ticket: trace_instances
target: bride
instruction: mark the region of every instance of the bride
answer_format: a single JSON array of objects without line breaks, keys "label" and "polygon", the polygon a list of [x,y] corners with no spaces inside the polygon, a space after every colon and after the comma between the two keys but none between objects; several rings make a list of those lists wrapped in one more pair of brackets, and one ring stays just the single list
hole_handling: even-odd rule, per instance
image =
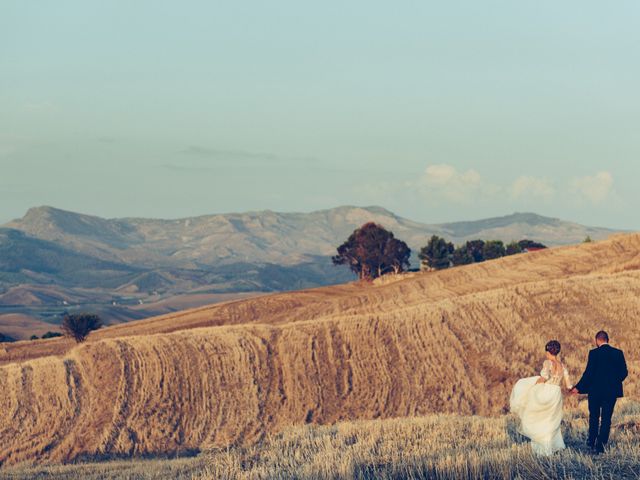
[{"label": "bride", "polygon": [[510,410],[520,418],[520,433],[530,438],[533,452],[539,455],[550,455],[557,451],[565,448],[560,426],[563,414],[563,399],[560,385],[564,382],[566,388],[570,390],[572,387],[567,370],[558,358],[561,346],[557,340],[552,340],[546,344],[545,349],[547,358],[543,364],[540,376],[524,378],[517,381],[513,388],[510,399]]}]

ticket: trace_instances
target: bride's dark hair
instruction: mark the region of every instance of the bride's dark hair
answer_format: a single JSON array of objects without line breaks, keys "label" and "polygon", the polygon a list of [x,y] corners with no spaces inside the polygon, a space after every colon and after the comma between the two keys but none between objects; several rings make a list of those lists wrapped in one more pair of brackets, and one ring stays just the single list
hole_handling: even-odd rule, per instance
[{"label": "bride's dark hair", "polygon": [[546,345],[544,350],[548,352],[555,356],[556,354],[557,356],[561,349],[561,344],[556,340],[550,340]]}]

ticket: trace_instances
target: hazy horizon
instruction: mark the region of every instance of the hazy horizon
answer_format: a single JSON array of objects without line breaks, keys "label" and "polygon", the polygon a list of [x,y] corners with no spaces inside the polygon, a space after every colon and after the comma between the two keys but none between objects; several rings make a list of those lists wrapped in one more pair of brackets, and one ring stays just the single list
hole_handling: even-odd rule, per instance
[{"label": "hazy horizon", "polygon": [[22,216],[31,206],[44,205],[106,217],[176,218],[236,211],[314,211],[342,205],[379,205],[413,221],[436,223],[501,216],[517,211],[532,212],[588,225],[637,230],[640,196],[635,182],[640,175],[640,138],[635,127],[640,117],[640,59],[628,53],[638,48],[640,3],[629,1],[607,4],[574,1],[527,4],[499,1],[459,4],[428,2],[388,5],[366,2],[307,4],[286,0],[273,5],[259,2],[101,2],[96,0],[35,3],[11,0],[3,2],[0,34],[0,224]]},{"label": "hazy horizon", "polygon": [[[365,209],[376,208],[381,208],[386,210],[407,220],[421,223],[428,224],[429,222],[425,222],[401,215],[396,212],[381,205],[337,205],[332,207],[309,210],[285,210],[259,209],[238,211],[218,212],[212,212],[196,215],[189,217],[164,217],[160,216],[146,217],[118,216],[116,217],[104,216],[85,211],[64,209],[51,205],[35,205],[26,210],[23,214],[17,217],[4,220],[0,218],[0,226],[15,220],[23,218],[31,208],[44,208],[48,207],[84,215],[94,216],[111,220],[131,218],[144,218],[158,220],[177,220],[202,216],[207,216],[237,214],[256,213],[270,211],[281,214],[308,214],[320,211],[331,210],[339,208],[361,208]],[[492,217],[462,218],[455,218],[442,222],[430,222],[432,224],[438,224],[486,220],[487,219],[503,217],[520,214],[532,214],[547,217],[537,212],[529,211],[513,211]],[[614,227],[608,227],[600,225],[586,224],[583,226],[608,228],[617,229]],[[558,219],[564,221],[572,222],[572,219],[556,217],[549,217]]]}]

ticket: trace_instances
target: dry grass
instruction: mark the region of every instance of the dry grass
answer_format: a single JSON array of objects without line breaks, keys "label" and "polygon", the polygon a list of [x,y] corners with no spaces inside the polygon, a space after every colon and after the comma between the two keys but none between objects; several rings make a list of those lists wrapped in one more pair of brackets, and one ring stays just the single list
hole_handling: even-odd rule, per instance
[{"label": "dry grass", "polygon": [[517,434],[515,420],[511,415],[492,418],[445,415],[348,422],[341,422],[331,426],[292,426],[280,433],[268,435],[261,441],[248,446],[235,446],[206,453],[196,458],[147,461],[116,461],[45,467],[16,467],[3,471],[6,479],[56,478],[68,480],[105,478],[116,479],[132,478],[141,479],[173,478],[206,480],[329,479],[550,479],[607,479],[638,478],[640,474],[640,404],[622,401],[614,418],[611,448],[605,455],[594,457],[584,449],[587,427],[586,407],[567,411],[563,431],[568,449],[549,458],[541,458],[533,456],[528,442]]},{"label": "dry grass", "polygon": [[566,478],[581,479],[638,478],[640,474],[640,404],[626,404],[619,407],[614,419],[614,431],[611,441],[611,449],[604,455],[595,458],[584,447],[588,426],[587,414],[578,410],[567,413],[563,428],[568,449],[548,458],[540,458],[532,454],[529,443],[517,433],[515,419],[511,416],[492,418],[435,415],[423,417],[340,423],[333,426],[306,426],[288,429],[254,445],[217,451],[208,455],[207,469],[199,478],[210,479],[264,480],[269,479],[453,479],[549,479]]},{"label": "dry grass", "polygon": [[267,296],[196,309],[97,331],[84,346],[61,339],[7,345],[0,359],[0,462],[10,465],[25,461],[66,462],[85,457],[167,455],[191,453],[214,447],[253,444],[267,434],[276,434],[297,423],[326,424],[347,420],[421,416],[434,413],[493,415],[504,413],[511,385],[518,377],[532,375],[540,366],[544,343],[554,336],[562,342],[566,363],[575,376],[582,370],[593,332],[603,327],[611,332],[613,342],[626,350],[630,371],[625,393],[638,399],[638,379],[640,330],[636,325],[640,310],[640,235],[626,235],[603,242],[521,255],[437,273],[420,274],[383,285],[349,285]]},{"label": "dry grass", "polygon": [[193,458],[142,460],[117,460],[98,462],[81,463],[65,465],[33,466],[18,466],[0,471],[0,477],[9,480],[100,480],[131,480],[135,479],[158,480],[172,479],[177,480],[188,480],[200,477],[206,470],[206,465],[204,457]]}]

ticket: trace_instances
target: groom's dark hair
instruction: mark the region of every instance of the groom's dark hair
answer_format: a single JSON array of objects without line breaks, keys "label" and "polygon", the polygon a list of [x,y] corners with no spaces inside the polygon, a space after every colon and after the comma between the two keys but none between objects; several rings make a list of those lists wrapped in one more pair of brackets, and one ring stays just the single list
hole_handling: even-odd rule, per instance
[{"label": "groom's dark hair", "polygon": [[550,340],[545,346],[545,350],[555,356],[556,354],[557,356],[561,349],[561,343],[556,340]]},{"label": "groom's dark hair", "polygon": [[609,341],[609,337],[606,331],[600,331],[595,335],[596,340],[607,342]]}]

